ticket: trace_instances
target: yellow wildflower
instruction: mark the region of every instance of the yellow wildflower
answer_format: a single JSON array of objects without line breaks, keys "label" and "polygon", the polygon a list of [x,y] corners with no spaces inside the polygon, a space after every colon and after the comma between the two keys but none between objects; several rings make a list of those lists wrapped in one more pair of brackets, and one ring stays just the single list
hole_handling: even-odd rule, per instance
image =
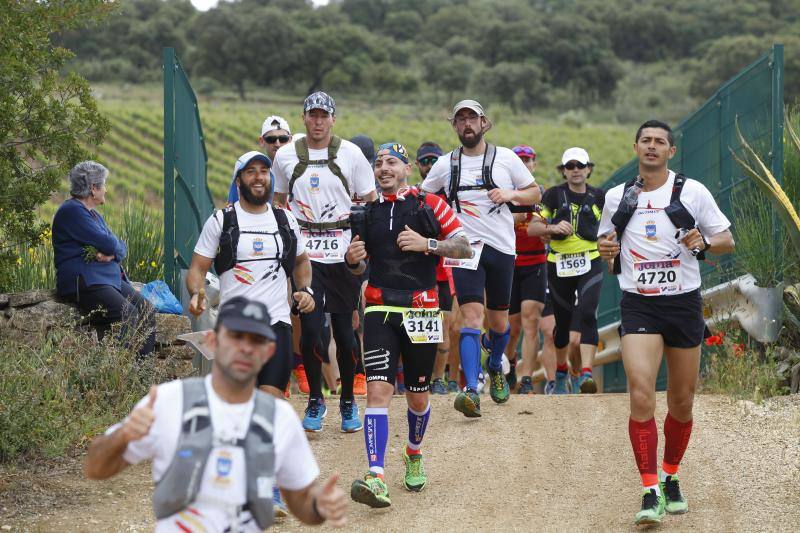
[{"label": "yellow wildflower", "polygon": [[152,268],[156,268],[157,267],[157,263],[155,261],[151,261],[150,265]]}]

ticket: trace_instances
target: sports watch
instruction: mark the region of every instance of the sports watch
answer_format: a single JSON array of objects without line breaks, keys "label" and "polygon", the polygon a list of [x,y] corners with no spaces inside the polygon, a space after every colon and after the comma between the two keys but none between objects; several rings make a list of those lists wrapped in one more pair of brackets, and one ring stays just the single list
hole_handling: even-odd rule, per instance
[{"label": "sports watch", "polygon": [[310,287],[305,287],[297,289],[298,292],[305,292],[312,296],[314,295],[313,289]]},{"label": "sports watch", "polygon": [[439,243],[437,239],[430,238],[427,242],[427,249],[426,253],[434,252],[434,251],[438,249],[438,245]]}]

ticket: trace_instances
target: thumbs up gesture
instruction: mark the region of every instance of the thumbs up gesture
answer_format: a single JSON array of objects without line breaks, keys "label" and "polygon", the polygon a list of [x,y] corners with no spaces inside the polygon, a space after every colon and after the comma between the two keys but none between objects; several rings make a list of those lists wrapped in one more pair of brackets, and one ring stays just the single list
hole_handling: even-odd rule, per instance
[{"label": "thumbs up gesture", "polygon": [[122,429],[123,435],[127,443],[139,440],[147,436],[154,421],[154,406],[157,396],[157,387],[152,385],[146,403],[142,406],[134,409],[123,424]]},{"label": "thumbs up gesture", "polygon": [[330,525],[337,527],[344,526],[347,522],[347,504],[348,500],[344,491],[337,486],[337,482],[339,478],[339,474],[333,474],[321,487],[316,496],[316,509],[321,518],[327,520]]},{"label": "thumbs up gesture", "polygon": [[607,261],[613,260],[620,252],[620,245],[616,237],[616,231],[613,231],[598,240],[598,250],[602,258]]}]

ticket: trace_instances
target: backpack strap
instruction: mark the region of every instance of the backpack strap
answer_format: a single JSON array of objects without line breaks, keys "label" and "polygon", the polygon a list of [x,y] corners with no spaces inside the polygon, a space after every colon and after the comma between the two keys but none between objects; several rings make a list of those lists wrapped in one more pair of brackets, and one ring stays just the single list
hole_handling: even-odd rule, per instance
[{"label": "backpack strap", "polygon": [[496,145],[489,143],[487,143],[483,161],[482,174],[484,185],[487,190],[498,188],[493,181],[492,174],[492,170],[496,155]]},{"label": "backpack strap", "polygon": [[295,149],[298,160],[298,164],[294,168],[289,184],[288,191],[291,196],[294,184],[298,178],[302,176],[307,169],[309,165],[327,165],[330,171],[339,178],[348,196],[351,196],[348,183],[339,165],[335,162],[342,140],[340,137],[333,135],[328,146],[328,158],[321,160],[310,160],[308,143],[305,136],[295,141]]},{"label": "backpack strap", "polygon": [[336,162],[337,155],[342,142],[340,137],[333,135],[328,147],[328,159],[327,164],[332,173],[339,178],[348,196],[351,197],[351,195],[348,183],[340,167]]},{"label": "backpack strap", "polygon": [[289,223],[286,212],[280,208],[274,208],[273,211],[278,227],[279,233],[283,241],[283,250],[278,259],[287,277],[294,288],[293,273],[297,252],[297,238]]},{"label": "backpack strap", "polygon": [[460,147],[451,151],[450,162],[451,171],[450,174],[450,186],[447,198],[448,203],[452,206],[454,202],[457,213],[461,213],[460,205],[457,193],[459,187],[460,179],[461,158],[462,148]]},{"label": "backpack strap", "polygon": [[234,205],[230,205],[222,209],[223,219],[222,228],[216,257],[214,259],[214,268],[218,276],[232,268],[237,260],[237,253],[239,237],[239,227],[235,207]]},{"label": "backpack strap", "polygon": [[672,203],[680,200],[681,193],[687,179],[686,175],[680,173],[676,175],[673,186],[670,201]]},{"label": "backpack strap", "polygon": [[292,196],[293,186],[296,181],[306,170],[309,164],[309,151],[306,136],[296,140],[294,144],[296,155],[298,159],[298,163],[294,168],[292,175],[289,182],[288,191],[289,195]]}]

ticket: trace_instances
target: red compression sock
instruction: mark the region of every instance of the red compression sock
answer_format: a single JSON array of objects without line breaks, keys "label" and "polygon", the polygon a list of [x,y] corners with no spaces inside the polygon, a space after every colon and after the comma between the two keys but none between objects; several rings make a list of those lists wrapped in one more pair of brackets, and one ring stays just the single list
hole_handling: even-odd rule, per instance
[{"label": "red compression sock", "polygon": [[633,450],[634,456],[641,476],[643,487],[649,487],[658,484],[657,465],[658,432],[654,417],[644,422],[638,422],[630,418],[629,421],[629,435]]},{"label": "red compression sock", "polygon": [[665,447],[662,468],[665,473],[669,475],[673,475],[677,474],[680,462],[684,454],[689,442],[692,430],[693,420],[691,419],[685,422],[680,422],[667,413],[664,424]]}]

